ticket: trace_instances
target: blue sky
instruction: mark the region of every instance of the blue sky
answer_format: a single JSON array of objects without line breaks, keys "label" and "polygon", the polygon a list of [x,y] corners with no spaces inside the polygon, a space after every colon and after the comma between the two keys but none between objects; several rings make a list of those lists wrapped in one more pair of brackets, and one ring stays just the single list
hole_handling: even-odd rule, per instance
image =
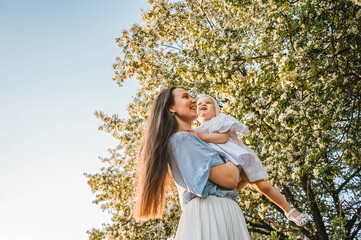
[{"label": "blue sky", "polygon": [[116,46],[115,38],[120,36],[121,31],[140,21],[140,9],[146,9],[149,4],[140,0],[127,1],[123,0],[67,0],[63,1],[45,0],[0,0],[0,107],[1,111],[0,126],[0,223],[1,239],[7,240],[76,239],[88,239],[86,231],[92,227],[99,227],[110,219],[108,214],[102,212],[98,206],[92,203],[95,197],[82,174],[98,172],[102,164],[97,156],[108,156],[107,149],[116,146],[116,141],[109,134],[96,130],[101,123],[93,114],[97,109],[109,114],[117,113],[122,117],[127,117],[126,108],[138,86],[135,80],[129,79],[121,89],[112,81],[113,73],[112,65],[116,56],[121,56],[120,49]]}]

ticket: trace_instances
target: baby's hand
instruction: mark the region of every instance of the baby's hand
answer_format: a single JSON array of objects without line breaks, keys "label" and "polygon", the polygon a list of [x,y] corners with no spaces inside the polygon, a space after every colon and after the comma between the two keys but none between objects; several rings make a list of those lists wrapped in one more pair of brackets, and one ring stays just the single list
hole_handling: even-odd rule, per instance
[{"label": "baby's hand", "polygon": [[199,138],[202,139],[202,133],[196,131],[192,129],[190,129],[186,131],[188,131],[188,132],[193,134]]}]

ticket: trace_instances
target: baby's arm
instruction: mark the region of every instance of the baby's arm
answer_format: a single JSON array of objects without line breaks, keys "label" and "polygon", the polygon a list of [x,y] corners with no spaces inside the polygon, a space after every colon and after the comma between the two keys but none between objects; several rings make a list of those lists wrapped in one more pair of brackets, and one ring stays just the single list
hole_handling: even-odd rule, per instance
[{"label": "baby's arm", "polygon": [[230,132],[229,129],[227,132],[221,133],[201,133],[196,131],[192,129],[191,129],[187,131],[195,135],[205,142],[208,142],[216,144],[221,144],[225,143],[229,140],[229,136]]}]

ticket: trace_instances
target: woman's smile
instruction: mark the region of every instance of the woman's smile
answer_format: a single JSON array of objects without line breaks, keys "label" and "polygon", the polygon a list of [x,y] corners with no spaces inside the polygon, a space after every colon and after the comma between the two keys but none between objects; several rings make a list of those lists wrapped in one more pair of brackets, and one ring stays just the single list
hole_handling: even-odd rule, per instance
[{"label": "woman's smile", "polygon": [[177,88],[173,90],[174,100],[174,104],[170,107],[170,111],[175,113],[175,115],[177,118],[189,121],[190,123],[197,118],[198,114],[197,113],[197,106],[196,101],[185,89],[181,88]]}]

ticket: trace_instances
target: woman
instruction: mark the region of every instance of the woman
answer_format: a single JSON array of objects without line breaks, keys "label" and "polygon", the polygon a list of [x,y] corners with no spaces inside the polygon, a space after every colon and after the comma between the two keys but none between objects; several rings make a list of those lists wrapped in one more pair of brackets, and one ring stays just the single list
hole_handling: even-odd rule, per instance
[{"label": "woman", "polygon": [[235,239],[250,239],[242,212],[235,201],[238,193],[236,189],[239,179],[239,170],[233,163],[229,162],[224,163],[217,153],[205,143],[193,134],[187,132],[191,127],[192,122],[197,118],[196,102],[187,91],[181,88],[171,88],[161,92],[155,101],[149,117],[147,129],[140,148],[139,160],[137,195],[138,199],[136,203],[134,216],[138,219],[156,218],[162,216],[165,200],[165,192],[169,184],[170,174],[168,170],[169,165],[177,186],[183,211],[177,230],[176,239],[186,240]]}]

